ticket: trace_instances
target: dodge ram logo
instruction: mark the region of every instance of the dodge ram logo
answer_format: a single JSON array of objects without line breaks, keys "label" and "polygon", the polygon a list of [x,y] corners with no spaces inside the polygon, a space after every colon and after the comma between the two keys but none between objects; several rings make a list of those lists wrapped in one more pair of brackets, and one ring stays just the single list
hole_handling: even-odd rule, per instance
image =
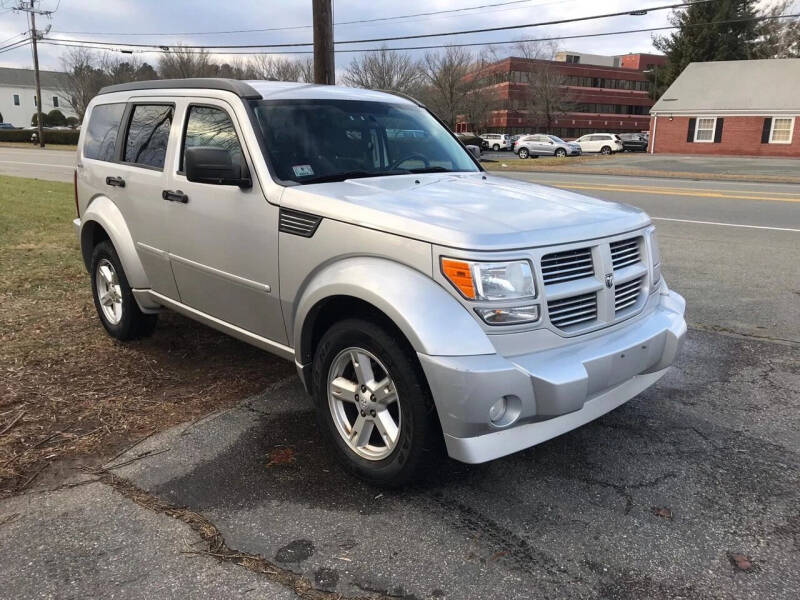
[{"label": "dodge ram logo", "polygon": [[614,284],[613,276],[613,272],[605,275],[605,284],[608,289],[612,288]]}]

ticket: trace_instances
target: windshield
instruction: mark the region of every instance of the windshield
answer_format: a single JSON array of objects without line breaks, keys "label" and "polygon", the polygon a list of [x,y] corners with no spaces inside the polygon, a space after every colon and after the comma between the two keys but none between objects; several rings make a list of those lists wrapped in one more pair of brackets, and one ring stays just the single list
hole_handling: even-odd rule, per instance
[{"label": "windshield", "polygon": [[272,165],[279,179],[303,184],[338,181],[350,178],[430,172],[476,172],[480,170],[459,142],[426,111],[416,106],[407,104],[349,100],[269,100],[253,101],[252,105]]},{"label": "windshield", "polygon": [[566,143],[564,140],[556,136],[551,135],[549,138],[556,143]]}]

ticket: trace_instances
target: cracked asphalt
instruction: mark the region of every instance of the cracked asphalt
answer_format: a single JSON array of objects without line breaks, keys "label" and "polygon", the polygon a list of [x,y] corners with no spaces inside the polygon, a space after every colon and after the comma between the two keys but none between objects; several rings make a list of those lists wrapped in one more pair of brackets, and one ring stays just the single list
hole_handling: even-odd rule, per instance
[{"label": "cracked asphalt", "polygon": [[[597,421],[541,445],[494,462],[472,467],[447,460],[413,487],[399,491],[379,491],[342,474],[316,430],[310,405],[287,363],[285,379],[235,408],[148,438],[117,460],[110,470],[147,497],[200,514],[217,528],[234,556],[219,557],[203,552],[199,532],[162,512],[135,503],[106,483],[78,475],[67,488],[35,491],[0,503],[0,598],[180,598],[205,596],[270,598],[363,597],[433,598],[792,599],[800,597],[800,237],[800,211],[783,201],[650,195],[639,191],[598,190],[591,193],[644,206],[650,214],[683,221],[657,220],[668,284],[688,297],[690,332],[677,364],[657,385]],[[771,197],[800,197],[800,189],[749,185]],[[287,585],[268,570],[300,575],[305,586]],[[689,220],[760,226],[768,229],[699,224]],[[252,557],[262,557],[268,567],[252,568]],[[719,186],[691,181],[687,189]]]}]

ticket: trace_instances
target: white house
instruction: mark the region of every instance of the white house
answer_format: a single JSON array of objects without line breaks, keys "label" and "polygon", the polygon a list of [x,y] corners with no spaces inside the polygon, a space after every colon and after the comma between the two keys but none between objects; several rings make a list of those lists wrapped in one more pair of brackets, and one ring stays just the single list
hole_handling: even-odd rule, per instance
[{"label": "white house", "polygon": [[[0,67],[0,122],[10,123],[18,127],[27,127],[31,125],[32,116],[36,111],[36,96],[34,71],[30,69],[6,68]],[[54,109],[59,109],[66,117],[77,116],[65,98],[60,83],[60,78],[64,77],[64,73],[52,71],[40,71],[40,82],[43,99],[42,112],[47,113]]]}]

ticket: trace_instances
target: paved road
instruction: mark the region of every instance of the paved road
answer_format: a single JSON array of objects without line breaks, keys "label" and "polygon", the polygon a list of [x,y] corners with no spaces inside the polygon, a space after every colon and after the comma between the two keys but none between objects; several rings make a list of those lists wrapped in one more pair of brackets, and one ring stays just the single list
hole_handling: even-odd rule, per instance
[{"label": "paved road", "polygon": [[[343,475],[320,440],[308,402],[287,364],[285,379],[239,407],[150,438],[118,460],[114,472],[155,497],[204,515],[219,528],[228,546],[246,558],[259,554],[278,568],[304,575],[314,587],[354,597],[372,593],[404,598],[716,598],[800,598],[800,511],[800,186],[532,174],[514,175],[643,207],[656,219],[668,283],[687,297],[691,327],[686,346],[675,368],[656,386],[596,422],[527,451],[485,465],[467,466],[447,461],[416,487],[391,493],[373,489]],[[266,575],[201,556],[186,560],[180,549],[198,548],[197,533],[124,499],[101,483],[31,494],[0,504],[0,578],[15,599],[52,595],[137,597],[186,597],[219,593],[218,580],[232,593],[281,599],[288,589]],[[273,451],[289,447],[294,460],[269,464]],[[733,566],[735,554],[750,556],[753,565],[745,572]],[[3,526],[4,517],[20,514]]]},{"label": "paved road", "polygon": [[0,174],[56,181],[72,181],[76,157],[74,152],[63,150],[54,150],[30,148],[0,147]]}]

